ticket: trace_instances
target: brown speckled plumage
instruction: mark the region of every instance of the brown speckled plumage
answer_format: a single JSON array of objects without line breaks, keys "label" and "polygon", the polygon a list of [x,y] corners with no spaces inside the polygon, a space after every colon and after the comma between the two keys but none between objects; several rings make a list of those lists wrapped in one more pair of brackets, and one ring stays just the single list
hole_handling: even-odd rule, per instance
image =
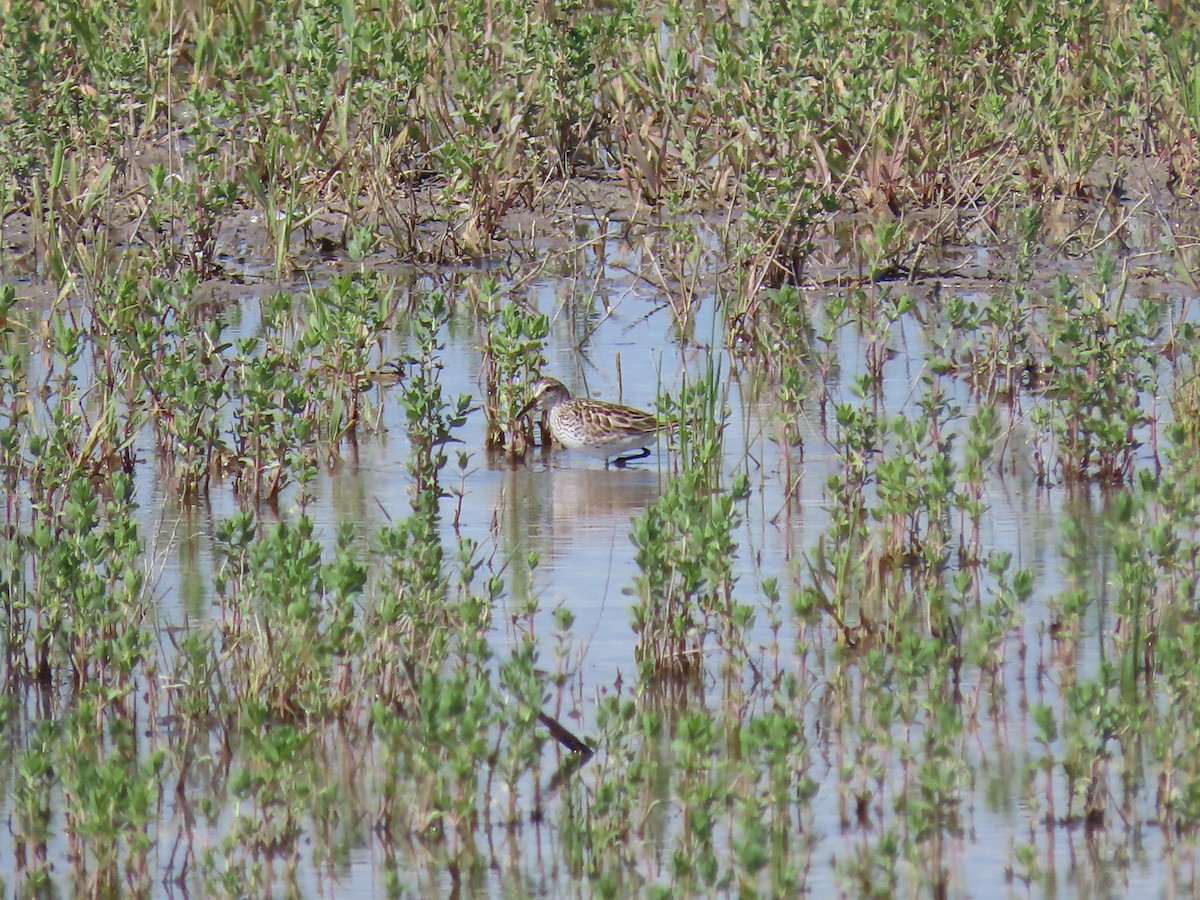
[{"label": "brown speckled plumage", "polygon": [[[654,415],[631,407],[589,398],[572,398],[567,388],[554,378],[541,378],[533,386],[531,399],[521,412],[522,417],[536,406],[548,412],[550,431],[553,438],[565,447],[608,461],[611,457],[637,448],[643,451],[633,459],[649,455],[648,445],[652,444],[661,426]],[[621,465],[627,460],[617,459],[617,464]]]}]

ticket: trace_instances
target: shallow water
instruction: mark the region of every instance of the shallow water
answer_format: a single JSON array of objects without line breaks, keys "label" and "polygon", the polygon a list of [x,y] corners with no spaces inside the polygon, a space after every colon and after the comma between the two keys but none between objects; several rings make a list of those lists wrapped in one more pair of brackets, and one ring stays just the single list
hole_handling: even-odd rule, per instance
[{"label": "shallow water", "polygon": [[[1019,773],[1037,760],[1028,712],[1031,701],[1056,702],[1040,666],[1051,652],[1049,600],[1068,588],[1085,587],[1093,598],[1073,665],[1083,677],[1096,672],[1107,628],[1107,577],[1112,561],[1106,537],[1107,493],[1096,486],[1045,487],[1033,476],[1019,410],[1006,410],[1014,428],[1002,454],[1003,470],[987,477],[983,549],[1012,553],[1015,567],[1033,570],[1036,587],[1007,643],[1001,690],[983,686],[979,673],[962,673],[967,704],[999,695],[1004,708],[980,719],[969,737],[972,786],[964,800],[964,828],[943,853],[955,891],[970,896],[999,896],[1022,890],[1009,874],[1013,843],[1033,841],[1053,873],[1048,892],[1080,897],[1170,891],[1194,883],[1190,845],[1164,865],[1165,843],[1157,830],[1115,828],[1098,836],[1070,826],[1044,829],[1031,819]],[[747,471],[752,486],[736,536],[737,599],[763,607],[761,582],[778,578],[785,601],[807,576],[804,561],[830,523],[826,482],[842,468],[814,395],[798,420],[803,451],[792,448],[790,466],[802,473],[794,499],[787,502],[778,413],[767,395],[751,401],[753,374],[724,352],[716,301],[711,292],[695,309],[686,340],[658,293],[630,274],[646,263],[636,246],[613,244],[600,261],[580,254],[523,288],[530,304],[551,316],[549,371],[575,391],[652,410],[660,393],[673,394],[716,353],[730,386],[724,460],[727,477]],[[551,449],[515,463],[484,452],[484,414],[476,411],[458,435],[471,456],[457,529],[454,498],[443,502],[445,538],[477,540],[507,581],[493,634],[495,653],[503,660],[512,637],[510,623],[531,596],[539,600],[533,631],[552,635],[554,610],[562,605],[574,614],[573,649],[582,662],[564,718],[579,735],[596,728],[596,697],[637,680],[629,591],[637,573],[629,526],[661,493],[671,468],[668,448],[624,469],[608,469],[586,456]],[[161,628],[187,631],[212,619],[213,527],[240,507],[228,485],[217,485],[203,503],[181,504],[153,462],[153,438],[147,432],[138,448],[137,495],[144,534],[154,535],[152,567]],[[331,544],[338,522],[354,522],[362,535],[405,515],[410,500],[404,413],[394,388],[378,388],[372,396],[382,405],[384,434],[362,439],[335,470],[322,470],[307,508],[323,540]],[[510,846],[491,851],[499,862],[486,883],[489,896],[585,894],[554,858],[554,825],[543,823],[509,835]],[[842,822],[836,760],[826,759],[809,773],[819,787],[811,808],[814,845],[807,885],[816,897],[840,890],[830,860],[848,855],[867,838]],[[882,413],[915,415],[930,345],[923,325],[905,315],[888,331]],[[366,897],[380,894],[380,847],[365,831],[345,847],[333,879],[319,865],[298,872],[294,883],[305,893]],[[459,315],[445,334],[443,382],[447,395],[481,394],[480,335]],[[799,652],[795,623],[785,621],[778,642],[763,611],[747,638],[757,648],[779,647],[781,669],[821,674],[821,654],[833,652],[832,628],[826,646]],[[837,336],[838,377],[830,380],[831,404],[853,400],[849,385],[867,370],[867,338],[846,326]],[[414,883],[454,894],[456,885],[420,847],[410,847]],[[260,287],[238,296],[233,339],[258,329]],[[1060,542],[1062,520],[1071,518],[1084,542],[1084,568],[1070,566]],[[180,829],[169,800],[157,842],[164,862]],[[1177,286],[1138,282],[1137,291],[1167,297],[1178,311],[1189,295]],[[216,847],[232,816],[228,809],[193,838]],[[945,381],[964,417],[972,412],[970,392],[961,381]],[[14,871],[12,832],[0,836],[0,871]],[[985,272],[996,266],[991,250],[980,246],[963,255]],[[279,517],[293,516],[297,499],[292,491],[279,503]],[[430,290],[436,279],[413,276],[407,282],[414,291]],[[824,292],[812,291],[805,298],[819,319]],[[389,356],[405,351],[404,339],[392,336]],[[57,843],[58,869],[67,869],[66,846]],[[456,281],[460,291],[478,274],[467,272]],[[1151,449],[1144,445],[1138,464],[1149,466]],[[540,871],[540,883],[519,880]],[[353,753],[341,760],[353,772]],[[452,465],[445,483],[456,484]]]}]

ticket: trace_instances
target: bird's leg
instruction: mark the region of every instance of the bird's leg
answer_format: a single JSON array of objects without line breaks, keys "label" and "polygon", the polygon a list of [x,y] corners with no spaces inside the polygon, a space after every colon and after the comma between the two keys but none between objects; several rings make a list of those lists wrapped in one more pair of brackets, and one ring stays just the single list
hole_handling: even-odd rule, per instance
[{"label": "bird's leg", "polygon": [[651,451],[647,448],[642,448],[640,452],[635,454],[617,457],[613,463],[619,468],[624,468],[628,462],[634,461],[645,458],[651,455]]}]

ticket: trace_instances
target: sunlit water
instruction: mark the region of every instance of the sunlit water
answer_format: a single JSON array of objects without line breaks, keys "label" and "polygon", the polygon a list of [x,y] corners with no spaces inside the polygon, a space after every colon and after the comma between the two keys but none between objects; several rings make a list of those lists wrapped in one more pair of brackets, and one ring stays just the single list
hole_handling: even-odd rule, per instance
[{"label": "sunlit water", "polygon": [[[970,764],[978,779],[965,804],[965,830],[945,855],[954,883],[973,896],[1006,895],[1015,885],[1006,874],[1014,841],[1039,840],[1064,895],[1141,894],[1189,878],[1190,858],[1164,863],[1161,835],[1140,831],[1123,846],[1118,828],[1096,845],[1075,829],[1031,827],[1017,768],[1024,765],[1031,739],[1027,705],[1054,689],[1038,686],[1038,656],[1046,651],[1047,601],[1072,583],[1057,535],[1066,516],[1086,535],[1092,563],[1086,585],[1094,598],[1077,664],[1082,673],[1093,672],[1108,619],[1106,577],[1111,563],[1103,532],[1107,506],[1101,490],[1039,487],[1030,468],[1018,421],[1004,456],[1004,474],[989,477],[983,549],[1012,553],[1015,567],[1031,569],[1036,577],[1034,598],[1023,608],[1024,623],[1007,647],[1004,730],[984,726],[974,738]],[[504,658],[514,611],[536,596],[539,610],[533,628],[544,636],[553,633],[553,610],[570,609],[582,681],[569,724],[585,736],[595,725],[594,697],[636,677],[629,593],[637,573],[629,523],[656,500],[668,476],[667,447],[626,469],[606,469],[594,459],[564,451],[539,452],[516,464],[485,453],[483,412],[476,411],[459,434],[471,456],[457,534],[451,524],[457,501],[443,504],[445,539],[470,538],[507,565],[505,607],[496,611],[495,653]],[[610,252],[602,272],[583,259],[580,271],[547,277],[526,288],[527,301],[551,316],[550,372],[576,391],[653,410],[660,392],[675,393],[685,377],[695,378],[722,343],[716,301],[711,295],[698,306],[689,338],[681,341],[674,315],[656,291],[627,274],[642,263],[635,247]],[[739,551],[735,564],[739,601],[762,604],[762,580],[778,578],[785,598],[804,576],[803,559],[829,525],[825,482],[841,468],[814,399],[801,420],[803,462],[797,453],[791,464],[803,473],[794,505],[785,503],[784,464],[769,403],[748,401],[738,363],[722,354],[718,362],[730,382],[725,454],[727,475],[748,471],[752,490],[736,535]],[[152,538],[153,581],[164,627],[200,627],[212,617],[213,526],[239,509],[228,485],[217,485],[205,502],[181,506],[153,463],[140,467],[137,494],[144,533]],[[377,389],[385,433],[363,439],[336,471],[322,471],[307,509],[325,540],[332,542],[338,522],[355,522],[363,535],[406,515],[410,503],[404,415],[396,387]],[[838,890],[829,861],[846,853],[862,836],[843,832],[835,789],[837,771],[814,756],[819,790],[812,807],[817,843],[808,884],[815,897]],[[885,366],[885,414],[915,414],[928,349],[921,325],[906,316],[893,325],[887,340],[895,354]],[[374,897],[380,893],[378,850],[367,835],[330,882],[327,874],[310,871],[301,876],[301,890],[340,896]],[[447,395],[481,395],[479,339],[469,327],[448,330],[442,380]],[[863,338],[845,327],[838,337],[839,376],[831,385],[833,403],[851,399],[848,387],[865,370]],[[516,856],[526,860],[552,856],[552,823],[524,830]],[[246,291],[231,337],[254,334],[261,288]],[[546,884],[520,886],[520,891],[554,896],[566,877],[549,862]],[[512,895],[514,873],[499,868],[488,887],[492,896]],[[168,858],[180,824],[167,820],[159,827],[161,857]],[[764,648],[774,642],[764,614],[748,637]],[[0,870],[14,868],[11,835],[0,836]],[[782,642],[785,665],[797,666],[795,643],[786,624]],[[983,250],[973,251],[975,265],[988,270],[998,263]],[[951,398],[967,415],[972,408],[964,386]],[[280,502],[280,516],[296,513],[294,490]],[[138,456],[152,461],[154,450],[148,433]],[[819,316],[823,292],[806,297]],[[457,486],[453,465],[444,483]]]}]

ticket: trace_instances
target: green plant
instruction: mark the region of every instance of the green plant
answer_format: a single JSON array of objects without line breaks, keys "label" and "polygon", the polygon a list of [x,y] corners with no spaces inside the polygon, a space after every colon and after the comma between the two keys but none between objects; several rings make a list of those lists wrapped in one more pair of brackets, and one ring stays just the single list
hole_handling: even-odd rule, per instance
[{"label": "green plant", "polygon": [[[1152,349],[1158,333],[1159,310],[1151,303],[1126,312],[1118,296],[1113,304],[1104,293],[1088,288],[1080,290],[1064,278],[1057,283],[1055,304],[1049,317],[1048,368],[1045,402],[1034,411],[1033,422],[1049,430],[1055,439],[1050,452],[1040,454],[1039,476],[1049,478],[1055,463],[1065,480],[1094,477],[1120,482],[1132,476],[1134,455],[1141,430],[1148,424],[1143,406],[1158,365],[1158,356]],[[1101,260],[1100,284],[1112,288],[1113,260]]]},{"label": "green plant", "polygon": [[[535,314],[518,304],[510,302],[498,307],[484,350],[485,396],[484,407],[488,422],[488,432],[484,443],[491,448],[501,448],[512,458],[522,458],[532,444],[532,436],[525,422],[519,421],[518,414],[528,399],[528,388],[547,365],[543,347],[549,332],[549,318],[544,314]],[[494,279],[487,279],[482,288],[484,296],[492,299],[491,307],[500,290]]]},{"label": "green plant", "polygon": [[452,405],[444,401],[439,372],[442,365],[437,353],[443,348],[438,333],[450,316],[443,295],[435,292],[414,312],[413,331],[418,353],[414,371],[406,386],[403,400],[407,417],[411,450],[408,466],[413,478],[414,505],[430,505],[435,511],[438,498],[442,495],[439,475],[448,460],[443,446],[454,440],[453,431],[464,423],[472,408],[470,395],[460,395]]}]

